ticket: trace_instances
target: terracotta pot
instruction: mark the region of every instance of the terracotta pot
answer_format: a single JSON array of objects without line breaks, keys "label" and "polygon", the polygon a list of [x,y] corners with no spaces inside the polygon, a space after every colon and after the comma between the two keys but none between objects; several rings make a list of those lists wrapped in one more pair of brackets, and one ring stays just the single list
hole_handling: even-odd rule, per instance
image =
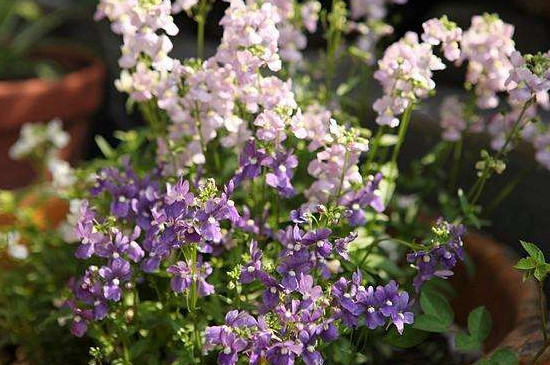
[{"label": "terracotta pot", "polygon": [[[543,346],[538,309],[538,297],[536,284],[531,280],[523,282],[521,273],[513,268],[518,258],[510,249],[481,234],[471,232],[465,240],[467,251],[475,263],[475,274],[470,278],[464,268],[460,268],[452,281],[458,293],[453,303],[458,322],[464,324],[469,312],[473,309],[482,305],[486,306],[491,313],[493,320],[493,330],[485,345],[486,352],[490,353],[499,348],[509,347],[517,351],[524,365]],[[550,351],[538,361],[536,365],[550,365]]]},{"label": "terracotta pot", "polygon": [[0,176],[0,188],[11,189],[27,185],[33,180],[34,174],[29,164],[11,160],[8,154],[10,146],[17,140],[20,127],[26,122],[47,122],[54,118],[58,117],[62,119],[64,128],[71,134],[71,142],[62,153],[64,158],[74,163],[82,154],[91,114],[97,109],[102,99],[104,81],[105,77],[105,68],[101,61],[85,52],[77,51],[72,48],[56,47],[42,50],[36,53],[36,57],[45,57],[55,60],[72,71],[56,81],[42,80],[38,78],[18,81],[0,81],[0,154],[0,168],[3,172]]}]

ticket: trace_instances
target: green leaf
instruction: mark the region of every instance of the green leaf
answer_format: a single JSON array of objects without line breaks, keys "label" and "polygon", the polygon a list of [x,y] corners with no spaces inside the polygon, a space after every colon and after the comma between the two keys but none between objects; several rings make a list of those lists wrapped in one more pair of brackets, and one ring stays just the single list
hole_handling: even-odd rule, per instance
[{"label": "green leaf", "polygon": [[495,351],[494,353],[491,357],[491,364],[498,365],[517,365],[519,361],[518,357],[515,351],[509,348],[505,348]]},{"label": "green leaf", "polygon": [[491,331],[492,326],[492,322],[491,315],[485,307],[479,307],[470,312],[468,319],[468,330],[470,334],[473,338],[479,342],[483,342],[489,335]]},{"label": "green leaf", "polygon": [[482,358],[484,359],[480,359],[477,363],[476,361],[475,365],[497,365],[495,364],[494,364],[490,361],[488,359]]},{"label": "green leaf", "polygon": [[416,329],[424,331],[438,333],[442,333],[446,332],[449,328],[450,324],[444,323],[437,317],[429,314],[425,314],[418,316],[415,320],[413,327]]},{"label": "green leaf", "polygon": [[104,155],[107,158],[111,158],[115,155],[115,151],[114,150],[105,139],[100,135],[96,135],[95,138],[96,143],[101,151]]},{"label": "green leaf", "polygon": [[421,294],[420,303],[422,309],[424,313],[432,316],[437,318],[442,324],[447,327],[451,325],[454,319],[454,313],[447,299],[442,295],[435,292],[426,292],[426,291]]},{"label": "green leaf", "polygon": [[546,277],[548,273],[548,268],[547,264],[543,263],[537,265],[534,271],[534,276],[538,281],[543,282]]},{"label": "green leaf", "polygon": [[360,83],[361,79],[361,77],[357,76],[350,79],[346,82],[339,85],[335,93],[339,96],[343,96],[347,94],[351,91]]},{"label": "green leaf", "polygon": [[534,258],[538,261],[541,262],[545,262],[545,258],[543,252],[534,244],[529,242],[521,241],[520,242],[522,246],[529,255]]},{"label": "green leaf", "polygon": [[520,259],[514,267],[515,268],[521,270],[527,270],[534,269],[537,265],[537,261],[532,257],[527,257],[529,258],[524,258]]},{"label": "green leaf", "polygon": [[406,327],[402,335],[399,334],[396,329],[392,327],[384,338],[383,341],[395,347],[402,348],[411,348],[416,346],[423,342],[427,338],[429,334],[426,332],[410,327]]},{"label": "green leaf", "polygon": [[456,337],[456,344],[457,350],[464,352],[476,352],[481,350],[482,345],[480,341],[473,337],[463,332],[459,332]]}]

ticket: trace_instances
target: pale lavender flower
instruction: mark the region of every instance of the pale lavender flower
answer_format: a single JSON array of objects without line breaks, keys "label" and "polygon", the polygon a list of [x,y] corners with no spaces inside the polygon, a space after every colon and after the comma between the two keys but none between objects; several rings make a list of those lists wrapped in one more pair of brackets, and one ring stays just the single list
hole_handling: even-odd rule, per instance
[{"label": "pale lavender flower", "polygon": [[486,14],[482,16],[473,16],[470,28],[464,32],[460,44],[461,56],[457,63],[468,62],[466,81],[474,87],[474,91],[477,97],[477,106],[483,109],[493,109],[500,103],[496,94],[505,90],[505,83],[508,78],[513,67],[510,61],[510,57],[515,48],[512,38],[514,31],[514,26],[503,22],[497,15]]},{"label": "pale lavender flower", "polygon": [[462,29],[457,26],[456,23],[449,21],[447,17],[445,16],[439,19],[434,18],[423,23],[423,28],[424,32],[421,37],[423,41],[428,43],[434,46],[441,45],[442,50],[445,58],[450,61],[455,61],[459,59],[460,53],[459,43],[462,36]]},{"label": "pale lavender flower", "polygon": [[435,87],[435,83],[432,79],[433,71],[445,69],[445,66],[439,58],[433,54],[432,46],[427,43],[420,43],[416,33],[408,32],[404,38],[387,48],[382,59],[378,61],[378,69],[373,76],[381,83],[385,94],[374,102],[373,108],[378,114],[376,122],[381,125],[388,125],[393,128],[399,125],[399,121],[397,117],[418,100],[426,98]]}]

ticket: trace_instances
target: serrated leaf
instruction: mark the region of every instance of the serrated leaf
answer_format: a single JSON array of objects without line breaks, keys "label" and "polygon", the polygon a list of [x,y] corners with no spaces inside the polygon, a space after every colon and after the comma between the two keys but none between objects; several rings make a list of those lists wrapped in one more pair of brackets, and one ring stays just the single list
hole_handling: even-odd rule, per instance
[{"label": "serrated leaf", "polygon": [[491,357],[491,364],[498,365],[517,365],[519,361],[518,357],[515,351],[509,348],[505,348],[495,351],[494,353]]},{"label": "serrated leaf", "polygon": [[521,270],[525,270],[534,269],[537,265],[537,261],[532,257],[527,257],[529,258],[524,258],[520,259],[514,267],[515,268]]},{"label": "serrated leaf", "polygon": [[483,342],[489,335],[491,331],[492,325],[492,321],[491,316],[488,310],[484,307],[479,307],[470,312],[468,319],[468,330],[471,336],[479,342]]},{"label": "serrated leaf", "polygon": [[410,327],[406,327],[402,335],[399,334],[396,329],[392,327],[392,328],[387,334],[384,338],[384,342],[396,347],[401,348],[411,348],[416,346],[423,342],[427,338],[429,334],[426,332]]},{"label": "serrated leaf", "polygon": [[544,263],[540,264],[538,264],[534,271],[534,276],[537,280],[543,282],[546,277],[548,273],[548,268],[546,264]]},{"label": "serrated leaf", "polygon": [[422,309],[424,313],[435,317],[441,322],[443,326],[450,326],[454,319],[454,313],[448,301],[444,296],[434,292],[422,292],[420,299],[420,304]]},{"label": "serrated leaf", "polygon": [[522,246],[529,255],[534,258],[538,261],[541,262],[545,262],[545,258],[543,253],[535,244],[528,242],[524,241],[520,241],[520,242]]},{"label": "serrated leaf", "polygon": [[482,346],[481,342],[476,340],[475,338],[463,332],[459,332],[461,333],[458,333],[455,340],[456,342],[456,346],[459,351],[466,352],[476,352],[481,350],[481,346]]},{"label": "serrated leaf", "polygon": [[449,328],[450,324],[443,323],[438,317],[432,315],[425,314],[418,316],[415,320],[413,328],[424,331],[438,333],[442,333],[446,332]]}]

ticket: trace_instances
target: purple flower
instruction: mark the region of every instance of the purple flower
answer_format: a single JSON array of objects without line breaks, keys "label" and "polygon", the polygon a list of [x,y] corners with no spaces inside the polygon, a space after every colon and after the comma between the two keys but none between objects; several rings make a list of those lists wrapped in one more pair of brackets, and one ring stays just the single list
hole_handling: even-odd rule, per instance
[{"label": "purple flower", "polygon": [[71,327],[71,332],[74,336],[78,337],[82,337],[86,333],[88,328],[88,324],[93,318],[92,311],[85,309],[73,308],[73,323]]},{"label": "purple flower", "polygon": [[332,250],[332,244],[328,240],[332,232],[330,229],[326,228],[319,229],[307,232],[301,239],[301,243],[308,246],[314,245],[316,250],[319,255],[323,257],[327,257],[331,254]]},{"label": "purple flower", "polygon": [[251,261],[241,268],[241,272],[240,279],[241,283],[246,284],[250,283],[257,278],[259,272],[261,272],[262,264],[261,260],[262,256],[262,252],[258,249],[258,245],[257,241],[252,241],[250,247],[250,251]]},{"label": "purple flower", "polygon": [[206,278],[212,274],[212,268],[209,263],[203,263],[200,257],[197,261],[194,272],[192,269],[192,265],[188,262],[180,261],[175,264],[170,266],[167,270],[168,273],[173,275],[171,281],[171,287],[174,292],[178,293],[182,293],[191,287],[193,280],[196,280],[197,293],[200,298],[215,293],[214,286],[206,282]]},{"label": "purple flower", "polygon": [[346,279],[342,277],[332,286],[332,294],[335,307],[338,309],[337,318],[341,319],[344,324],[349,327],[356,327],[358,324],[358,319],[363,311],[362,306],[358,304],[350,291],[348,291],[349,287],[349,283]]},{"label": "purple flower", "polygon": [[303,360],[306,365],[321,365],[325,362],[320,352],[315,348],[317,336],[308,332],[304,330],[300,332],[299,337],[300,342],[302,343],[303,349],[301,356]]},{"label": "purple flower", "polygon": [[418,251],[407,255],[407,261],[413,264],[417,268],[418,272],[413,282],[416,290],[419,291],[421,286],[427,281],[434,277],[446,279],[453,275],[453,270],[459,260],[464,260],[462,236],[465,231],[463,225],[455,226],[450,224],[440,219],[436,224],[433,230],[437,233],[434,239],[436,245],[430,249]]},{"label": "purple flower", "polygon": [[298,291],[302,296],[302,304],[301,304],[303,308],[307,308],[311,306],[315,300],[321,297],[322,293],[322,289],[319,285],[314,285],[313,277],[311,275],[307,275],[301,274],[298,286]]},{"label": "purple flower", "polygon": [[239,170],[235,177],[235,185],[239,185],[242,180],[247,179],[253,179],[257,177],[261,174],[261,168],[271,161],[268,156],[262,149],[258,149],[255,144],[254,140],[249,140],[245,145],[243,149],[239,158]]},{"label": "purple flower", "polygon": [[297,356],[300,356],[302,353],[302,345],[298,343],[291,341],[287,341],[283,342],[279,342],[270,347],[267,351],[266,356],[269,364],[276,365],[293,365]]},{"label": "purple flower", "polygon": [[385,296],[382,287],[377,288],[376,291],[371,285],[365,289],[359,290],[357,297],[358,301],[364,306],[365,312],[365,321],[367,328],[374,329],[384,325],[387,322],[380,310],[382,304]]},{"label": "purple flower", "polygon": [[96,247],[102,244],[108,238],[101,233],[95,230],[93,221],[96,217],[94,212],[89,207],[88,201],[83,201],[79,213],[80,215],[75,230],[75,235],[82,242],[75,252],[75,256],[80,259],[87,259],[96,253]]},{"label": "purple flower", "polygon": [[406,292],[402,292],[396,299],[395,305],[395,310],[391,314],[391,321],[396,327],[399,334],[403,333],[405,323],[406,324],[412,324],[414,321],[414,315],[409,309],[409,294]]},{"label": "purple flower", "polygon": [[281,281],[282,287],[287,291],[291,292],[298,289],[298,280],[301,274],[305,274],[309,273],[312,267],[312,263],[309,259],[310,255],[307,249],[303,248],[301,249],[281,258],[278,265],[277,270],[283,277]]},{"label": "purple flower", "polygon": [[272,172],[266,173],[266,183],[270,186],[277,189],[281,196],[288,198],[296,194],[294,187],[292,186],[291,179],[298,164],[298,158],[290,152],[286,153],[278,153],[275,159],[274,158],[269,166]]},{"label": "purple flower", "polygon": [[116,302],[121,299],[122,292],[120,285],[130,280],[131,274],[131,268],[129,262],[120,258],[116,258],[111,260],[108,266],[104,266],[99,269],[99,276],[103,278],[106,282],[103,288],[103,293],[105,298]]},{"label": "purple flower", "polygon": [[231,221],[233,223],[237,223],[240,217],[235,207],[235,203],[229,199],[230,193],[234,187],[232,181],[226,188],[226,192],[223,193],[220,198],[213,198],[208,200],[203,208],[197,211],[195,218],[200,222],[200,234],[205,240],[217,243],[221,241],[223,237],[221,232],[220,221],[227,220]]},{"label": "purple flower", "polygon": [[300,209],[292,210],[290,213],[290,218],[293,223],[298,224],[302,224],[307,222],[307,218],[303,209],[299,208]]},{"label": "purple flower", "polygon": [[348,252],[348,245],[356,239],[358,235],[356,232],[351,232],[350,234],[345,237],[341,238],[335,240],[335,252],[336,252],[343,258],[348,261],[350,260]]},{"label": "purple flower", "polygon": [[369,206],[373,208],[377,212],[382,212],[385,208],[381,194],[378,188],[383,176],[379,173],[375,176],[370,178],[366,185],[357,191],[351,191],[344,195],[340,200],[340,204],[348,208],[346,215],[351,226],[360,226],[366,223],[365,213],[364,209]]}]

